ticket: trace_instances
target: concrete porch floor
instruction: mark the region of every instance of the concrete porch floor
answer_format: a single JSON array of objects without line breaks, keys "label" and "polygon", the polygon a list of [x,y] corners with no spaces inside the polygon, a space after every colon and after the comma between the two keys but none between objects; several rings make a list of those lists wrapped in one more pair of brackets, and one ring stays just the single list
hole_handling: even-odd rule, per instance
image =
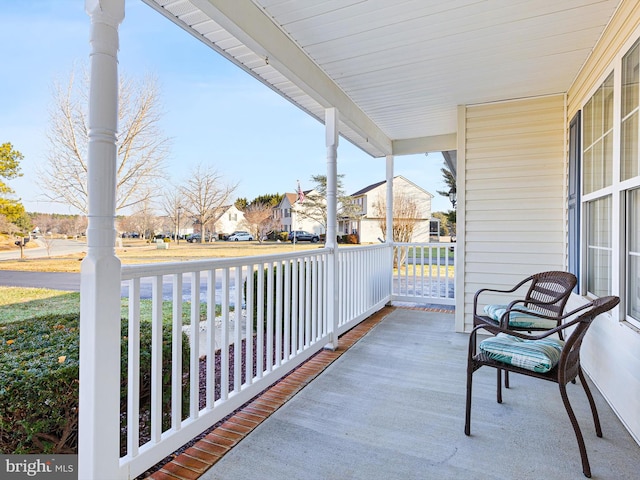
[{"label": "concrete porch floor", "polygon": [[[467,334],[453,333],[453,315],[448,313],[397,308],[385,309],[344,336],[345,352],[323,352],[253,402],[227,422],[152,476],[156,479],[192,478],[229,480],[264,479],[467,479],[583,479],[577,443],[555,384],[513,375],[511,389],[504,391],[504,404],[495,402],[495,369],[484,368],[474,374],[471,437],[464,436]],[[640,449],[599,393],[593,387],[603,429],[603,438],[596,438],[587,401],[580,385],[569,385],[569,396],[584,435],[593,478],[615,480],[640,478]],[[305,375],[316,379],[303,381]]]}]

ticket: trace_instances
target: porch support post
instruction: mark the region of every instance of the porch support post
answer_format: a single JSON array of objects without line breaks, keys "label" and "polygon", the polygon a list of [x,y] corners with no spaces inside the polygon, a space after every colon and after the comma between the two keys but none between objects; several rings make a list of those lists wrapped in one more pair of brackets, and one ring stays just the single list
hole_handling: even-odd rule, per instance
[{"label": "porch support post", "polygon": [[331,341],[325,348],[335,350],[338,346],[338,322],[339,318],[338,311],[338,275],[339,271],[337,241],[337,152],[339,136],[338,131],[338,109],[328,107],[325,111],[325,121],[327,156],[327,186],[326,190],[327,212],[327,227],[325,247],[331,249],[328,259],[327,306],[327,316],[328,326],[331,333]]},{"label": "porch support post", "polygon": [[387,155],[386,158],[386,232],[385,243],[393,243],[393,187],[394,165],[394,155]]},{"label": "porch support post", "polygon": [[89,204],[88,208],[87,253],[81,265],[80,337],[79,450],[78,478],[113,480],[119,478],[120,378],[120,262],[115,253],[116,143],[118,100],[117,52],[118,48],[118,27],[124,17],[124,0],[85,0],[85,9],[91,19],[90,85],[89,100],[88,188]]}]

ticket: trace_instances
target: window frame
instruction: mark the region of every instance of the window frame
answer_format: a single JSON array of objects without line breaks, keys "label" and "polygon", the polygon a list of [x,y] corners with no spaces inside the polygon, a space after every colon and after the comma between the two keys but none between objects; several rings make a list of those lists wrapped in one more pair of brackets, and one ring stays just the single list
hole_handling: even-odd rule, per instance
[{"label": "window frame", "polygon": [[[611,197],[611,217],[609,221],[611,240],[610,285],[611,294],[619,295],[621,299],[619,321],[640,332],[640,318],[632,318],[629,291],[633,284],[628,277],[633,271],[630,266],[629,243],[633,219],[631,215],[635,213],[638,223],[640,223],[640,211],[632,213],[629,198],[630,192],[640,189],[640,120],[636,132],[636,149],[623,148],[623,126],[634,110],[640,119],[640,67],[638,69],[638,83],[631,82],[638,90],[633,98],[637,101],[638,105],[630,109],[628,104],[623,107],[623,78],[628,83],[629,76],[622,76],[630,71],[628,64],[623,63],[624,58],[636,47],[640,48],[640,27],[631,38],[622,46],[612,62],[603,73],[592,89],[584,98],[581,107],[583,118],[580,130],[580,207],[580,270],[582,274],[580,281],[580,291],[589,298],[595,296],[588,289],[590,272],[588,262],[590,243],[589,233],[590,207],[594,201],[609,196]],[[611,184],[585,194],[585,177],[588,173],[585,167],[585,137],[589,138],[585,131],[585,124],[589,126],[589,119],[584,118],[584,108],[601,87],[609,75],[613,75],[613,139]],[[629,166],[622,163],[629,151],[637,151],[636,177],[624,179]],[[625,136],[631,130],[625,130]],[[627,83],[624,88],[630,88]]]}]

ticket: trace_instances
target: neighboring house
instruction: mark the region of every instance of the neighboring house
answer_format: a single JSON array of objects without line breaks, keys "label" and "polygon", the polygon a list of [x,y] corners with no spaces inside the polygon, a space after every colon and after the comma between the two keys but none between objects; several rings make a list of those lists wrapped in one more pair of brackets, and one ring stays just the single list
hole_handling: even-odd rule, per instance
[{"label": "neighboring house", "polygon": [[[385,222],[386,200],[386,192],[387,184],[386,180],[368,186],[356,192],[350,196],[353,202],[357,207],[351,210],[357,218],[348,219],[344,218],[338,222],[338,231],[342,234],[354,234],[358,235],[360,243],[378,243],[384,236],[380,225]],[[431,204],[433,195],[402,176],[398,175],[393,178],[394,198],[406,198],[415,203],[417,210],[416,221],[411,242],[428,242],[430,238]]]},{"label": "neighboring house", "polygon": [[242,227],[244,219],[244,213],[234,205],[227,206],[220,207],[220,215],[214,223],[215,227],[213,234],[229,234],[238,230],[245,230],[247,229]]},{"label": "neighboring house", "polygon": [[[306,206],[304,200],[301,202],[297,193],[285,193],[281,202],[274,209],[274,218],[279,221],[279,227],[280,231],[290,232],[293,230],[303,230],[320,235],[325,233],[326,230],[322,223],[314,220],[303,214],[304,210],[309,208],[310,202],[306,200]],[[305,199],[312,197],[317,193],[312,189],[303,192]]]}]

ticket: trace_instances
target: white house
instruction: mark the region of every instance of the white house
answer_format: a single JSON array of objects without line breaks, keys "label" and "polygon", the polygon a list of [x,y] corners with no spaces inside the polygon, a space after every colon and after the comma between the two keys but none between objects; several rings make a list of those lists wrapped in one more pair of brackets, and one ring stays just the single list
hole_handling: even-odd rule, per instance
[{"label": "white house", "polygon": [[[344,218],[339,221],[338,231],[343,234],[357,234],[361,243],[374,243],[385,237],[381,226],[385,224],[387,182],[384,180],[368,186],[350,195],[352,204],[356,206],[353,210],[353,216],[358,218]],[[399,204],[403,201],[406,208],[415,208],[415,215],[411,214],[416,220],[411,241],[416,242],[428,242],[430,238],[431,203],[433,195],[399,174],[393,178],[394,204],[394,211],[403,210]]]},{"label": "white house", "polygon": [[[304,230],[313,233],[320,234],[324,234],[326,230],[322,223],[311,218],[304,214],[305,211],[309,213],[310,204],[308,200],[305,205],[305,199],[301,199],[297,193],[285,193],[282,200],[274,210],[273,214],[275,219],[279,220],[280,230],[286,232],[290,232],[294,230]],[[312,197],[317,193],[313,189],[303,192],[305,198]]]},{"label": "white house", "polygon": [[242,230],[242,223],[244,220],[244,213],[234,205],[220,207],[219,217],[215,220],[215,234],[229,234],[237,230]]}]

